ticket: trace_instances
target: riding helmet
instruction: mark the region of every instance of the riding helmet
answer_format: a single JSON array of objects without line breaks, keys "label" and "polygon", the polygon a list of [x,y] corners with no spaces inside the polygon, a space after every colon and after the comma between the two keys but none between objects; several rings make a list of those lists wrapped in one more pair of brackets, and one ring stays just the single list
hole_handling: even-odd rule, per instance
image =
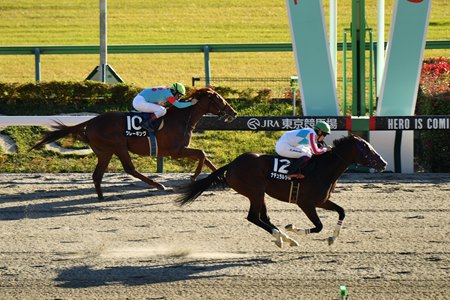
[{"label": "riding helmet", "polygon": [[314,127],[315,130],[320,130],[324,133],[326,134],[330,134],[331,133],[331,129],[329,124],[323,121],[320,121],[316,123]]},{"label": "riding helmet", "polygon": [[178,82],[177,82],[173,84],[172,84],[170,88],[173,91],[179,93],[179,94],[184,95],[186,94],[186,89],[184,85]]}]

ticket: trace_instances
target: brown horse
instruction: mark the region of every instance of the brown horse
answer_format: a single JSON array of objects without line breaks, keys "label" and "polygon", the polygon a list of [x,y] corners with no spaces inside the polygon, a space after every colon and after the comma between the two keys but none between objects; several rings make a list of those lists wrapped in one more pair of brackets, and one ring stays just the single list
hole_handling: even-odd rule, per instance
[{"label": "brown horse", "polygon": [[[30,149],[37,148],[71,134],[75,138],[88,144],[99,159],[93,175],[93,180],[99,200],[104,198],[101,188],[101,182],[105,171],[114,153],[120,160],[125,172],[158,189],[166,189],[163,185],[152,180],[138,172],[133,165],[129,152],[144,156],[150,156],[150,150],[148,137],[125,137],[126,113],[116,112],[107,112],[87,121],[74,126],[69,126],[59,123],[53,127],[57,130],[45,133],[44,138]],[[184,109],[178,109],[174,107],[169,108],[167,113],[163,118],[164,125],[161,129],[155,132],[158,148],[158,156],[169,156],[173,158],[187,158],[198,161],[198,165],[191,179],[195,180],[200,173],[204,164],[215,172],[215,167],[202,150],[188,147],[194,128],[203,115],[209,113],[223,117],[225,122],[232,122],[236,117],[237,113],[222,96],[210,88],[203,88],[195,91],[188,97],[199,100],[197,104]]]},{"label": "brown horse", "polygon": [[321,232],[323,226],[316,211],[316,207],[338,212],[339,216],[338,222],[333,234],[328,240],[330,246],[338,236],[345,217],[344,209],[331,201],[330,198],[338,179],[350,165],[354,163],[373,168],[378,171],[384,170],[387,164],[368,142],[358,137],[351,135],[334,141],[334,149],[320,156],[314,156],[309,163],[313,167],[305,179],[291,181],[272,178],[287,178],[287,168],[290,164],[290,160],[276,156],[247,153],[241,155],[227,165],[222,167],[205,178],[192,183],[182,189],[182,195],[175,201],[180,205],[191,203],[209,187],[221,184],[226,184],[237,192],[247,197],[250,201],[250,208],[248,213],[247,220],[264,229],[274,236],[279,247],[285,242],[292,246],[298,246],[297,242],[284,233],[271,223],[267,211],[265,200],[265,194],[282,201],[296,203],[304,212],[315,227],[308,229],[297,228],[292,225],[287,225],[286,230],[302,235]]}]

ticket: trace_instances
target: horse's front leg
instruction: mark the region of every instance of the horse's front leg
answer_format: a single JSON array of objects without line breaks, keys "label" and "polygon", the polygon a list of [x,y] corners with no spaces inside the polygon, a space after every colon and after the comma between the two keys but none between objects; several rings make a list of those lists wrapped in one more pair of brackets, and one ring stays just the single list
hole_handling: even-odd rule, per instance
[{"label": "horse's front leg", "polygon": [[285,226],[286,231],[291,231],[296,233],[299,235],[307,235],[313,233],[318,233],[322,230],[323,226],[320,219],[314,206],[309,205],[307,206],[300,206],[301,208],[309,219],[315,226],[316,227],[308,229],[298,228],[291,224]]},{"label": "horse's front leg", "polygon": [[[322,225],[315,209],[303,209],[308,218],[313,222],[316,227],[311,229],[306,229],[298,228],[291,224],[288,225],[284,228],[288,231],[292,231],[300,235],[307,235],[311,233],[320,232],[322,228]],[[345,216],[345,212],[343,208],[332,202],[328,200],[324,203],[317,206],[326,210],[336,211],[339,215],[339,218],[334,230],[333,235],[328,238],[328,244],[332,245],[339,235],[340,231],[342,227]]]},{"label": "horse's front leg", "polygon": [[317,206],[326,210],[336,211],[339,214],[339,218],[336,225],[332,236],[328,238],[328,241],[329,245],[333,244],[339,235],[341,229],[344,221],[345,216],[345,212],[343,208],[333,202],[329,200],[319,206]]},{"label": "horse's front leg", "polygon": [[205,156],[205,159],[204,164],[213,172],[217,170],[217,169],[214,165],[208,158],[208,157]]},{"label": "horse's front leg", "polygon": [[211,166],[213,164],[208,160],[207,160],[205,152],[201,150],[197,149],[187,148],[183,148],[180,152],[175,155],[172,155],[173,158],[187,158],[189,159],[198,161],[198,164],[193,175],[191,176],[191,180],[194,181],[196,180],[200,173],[206,160],[208,161]]}]

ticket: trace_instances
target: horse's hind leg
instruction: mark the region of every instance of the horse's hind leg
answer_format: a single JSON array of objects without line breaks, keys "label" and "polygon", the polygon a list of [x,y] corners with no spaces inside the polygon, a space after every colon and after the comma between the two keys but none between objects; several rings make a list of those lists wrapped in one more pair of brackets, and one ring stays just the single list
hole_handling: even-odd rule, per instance
[{"label": "horse's hind leg", "polygon": [[336,211],[339,215],[339,217],[338,221],[336,225],[332,236],[328,238],[328,241],[329,245],[333,244],[339,235],[340,231],[342,227],[345,216],[345,212],[343,208],[333,202],[329,200],[319,206],[317,206],[326,210]]},{"label": "horse's hind leg", "polygon": [[160,190],[165,190],[165,186],[152,180],[138,172],[135,168],[131,160],[131,158],[129,154],[127,149],[120,149],[114,153],[119,157],[119,158],[123,167],[125,172],[143,181],[148,184],[148,185],[153,186]]},{"label": "horse's hind leg", "polygon": [[250,203],[250,209],[247,218],[247,220],[256,225],[262,228],[268,232],[276,238],[275,242],[277,246],[281,248],[284,242],[288,242],[292,246],[298,246],[297,242],[289,237],[270,222],[270,220],[267,214],[267,209],[264,198],[264,192],[262,195],[249,197]]},{"label": "horse's hind leg", "polygon": [[104,197],[101,189],[101,184],[103,176],[112,156],[112,153],[103,153],[95,152],[97,156],[98,160],[98,162],[96,167],[93,173],[93,179],[95,187],[98,197],[101,201]]}]

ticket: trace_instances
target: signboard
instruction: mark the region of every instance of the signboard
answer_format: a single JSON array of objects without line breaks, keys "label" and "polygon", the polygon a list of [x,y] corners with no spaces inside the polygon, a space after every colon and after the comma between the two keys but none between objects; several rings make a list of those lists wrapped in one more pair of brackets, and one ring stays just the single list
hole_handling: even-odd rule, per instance
[{"label": "signboard", "polygon": [[318,117],[294,117],[288,116],[272,117],[248,116],[238,117],[231,123],[225,123],[219,120],[219,117],[209,116],[203,117],[199,122],[196,129],[201,130],[226,130],[263,131],[285,131],[308,127],[314,127],[315,123],[320,121],[324,121],[328,123],[333,131],[346,130],[350,131],[354,130],[359,131],[387,131],[410,130],[450,130],[450,116],[440,115],[438,116],[415,116],[407,117],[401,116],[379,117],[373,117],[362,119],[355,117],[324,116]]},{"label": "signboard", "polygon": [[374,117],[371,123],[370,130],[450,130],[450,116],[418,116],[416,117]]},{"label": "signboard", "polygon": [[260,130],[267,131],[285,131],[309,127],[314,127],[315,124],[320,121],[324,121],[328,123],[332,130],[344,130],[348,127],[346,123],[349,117],[326,116],[314,117],[289,117],[285,116],[275,117],[258,117],[260,116],[248,117],[245,116],[236,118],[236,120],[231,123],[225,123],[218,120],[218,117],[203,117],[199,122],[196,128],[200,130],[243,130],[256,131]]}]

